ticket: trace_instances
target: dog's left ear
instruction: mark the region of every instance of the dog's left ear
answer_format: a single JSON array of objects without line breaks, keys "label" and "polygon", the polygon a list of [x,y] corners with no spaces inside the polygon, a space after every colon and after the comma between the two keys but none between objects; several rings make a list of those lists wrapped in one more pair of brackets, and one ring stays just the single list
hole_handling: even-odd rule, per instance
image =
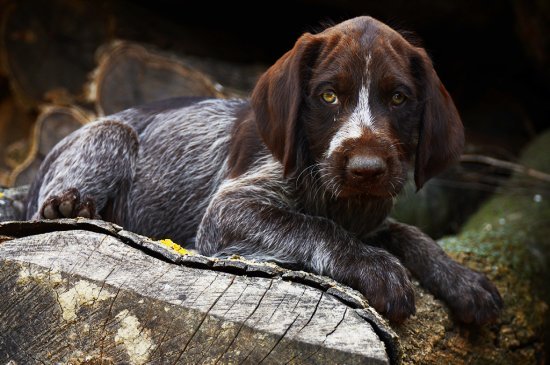
[{"label": "dog's left ear", "polygon": [[283,56],[261,76],[252,93],[251,102],[260,136],[275,158],[281,162],[284,168],[284,175],[288,176],[304,163],[307,153],[307,144],[301,131],[301,126],[299,122],[301,105],[307,84],[309,82],[311,65],[315,60],[320,46],[322,42],[320,38],[307,32],[299,38],[293,48]]},{"label": "dog's left ear", "polygon": [[416,69],[418,76],[423,80],[424,96],[425,103],[419,133],[415,165],[415,183],[418,191],[425,182],[458,161],[464,146],[464,129],[458,112],[451,97],[440,80],[434,69],[431,61],[425,51],[421,49],[421,55],[416,60],[417,65],[413,65]]}]

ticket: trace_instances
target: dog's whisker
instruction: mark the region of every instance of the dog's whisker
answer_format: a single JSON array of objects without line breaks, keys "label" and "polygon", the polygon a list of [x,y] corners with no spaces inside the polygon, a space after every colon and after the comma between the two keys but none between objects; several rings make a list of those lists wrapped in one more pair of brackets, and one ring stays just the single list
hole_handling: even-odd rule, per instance
[{"label": "dog's whisker", "polygon": [[[414,160],[418,188],[440,170],[456,162],[463,145],[463,129],[455,106],[433,69],[433,65],[424,49],[410,44],[395,31],[371,17],[359,17],[335,26],[321,36],[300,36],[294,47],[260,76],[249,100],[176,98],[126,110],[88,124],[62,140],[46,158],[29,192],[28,219],[95,217],[97,212],[112,210],[112,222],[151,237],[168,237],[182,243],[195,236],[195,245],[201,254],[217,256],[240,254],[256,260],[269,260],[324,274],[375,297],[374,308],[398,323],[414,313],[414,288],[403,266],[420,275],[419,282],[449,301],[455,298],[456,314],[471,319],[477,311],[496,318],[499,307],[497,292],[481,277],[451,261],[434,241],[415,228],[387,220],[394,200],[404,185],[409,163]],[[402,93],[388,88],[394,79],[405,85],[419,85],[409,92],[424,96],[410,104]],[[341,80],[357,80],[341,90]],[[368,244],[381,237],[378,248]],[[378,113],[388,106],[392,111]],[[333,65],[345,65],[336,71]],[[395,64],[406,65],[397,70]],[[386,94],[395,93],[386,101]]]}]

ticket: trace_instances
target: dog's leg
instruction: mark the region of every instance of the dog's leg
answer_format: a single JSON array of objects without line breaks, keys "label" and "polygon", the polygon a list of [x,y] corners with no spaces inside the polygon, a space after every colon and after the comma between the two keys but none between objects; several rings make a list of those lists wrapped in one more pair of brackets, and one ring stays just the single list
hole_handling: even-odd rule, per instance
[{"label": "dog's leg", "polygon": [[29,197],[28,218],[37,219],[44,218],[48,219],[81,217],[98,218],[98,215],[115,196],[128,187],[132,177],[138,149],[138,140],[135,131],[127,125],[114,121],[100,121],[86,126],[70,135],[54,148],[43,163],[36,179],[31,188]]},{"label": "dog's leg", "polygon": [[396,258],[383,249],[367,246],[332,221],[324,218],[305,215],[294,211],[291,207],[285,205],[279,194],[256,185],[233,190],[222,187],[209,206],[200,226],[197,238],[197,247],[203,254],[220,256],[236,254],[255,259],[276,261],[285,264],[296,264],[320,274],[325,274],[362,292],[372,306],[395,322],[401,322],[415,312],[414,291],[405,269]]},{"label": "dog's leg", "polygon": [[467,268],[452,260],[435,241],[415,227],[389,220],[386,229],[378,232],[369,242],[387,250],[397,256],[401,261],[419,280],[422,285],[437,297],[445,301],[459,320],[466,323],[482,324],[492,322],[497,319],[502,306],[502,300],[498,291],[485,275]]}]

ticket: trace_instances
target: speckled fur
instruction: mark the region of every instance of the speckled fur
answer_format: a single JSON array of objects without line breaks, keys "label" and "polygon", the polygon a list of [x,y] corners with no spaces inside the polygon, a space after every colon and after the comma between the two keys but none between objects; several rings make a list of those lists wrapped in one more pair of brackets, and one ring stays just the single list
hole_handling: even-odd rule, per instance
[{"label": "speckled fur", "polygon": [[[465,268],[450,259],[433,240],[417,229],[388,219],[394,199],[413,164],[417,187],[458,159],[463,143],[462,125],[452,100],[438,78],[424,50],[413,46],[392,29],[367,16],[342,23],[317,35],[306,34],[260,78],[250,100],[173,99],[123,111],[90,124],[65,138],[49,153],[29,193],[28,219],[97,214],[133,231],[157,238],[170,238],[181,244],[195,243],[201,253],[216,256],[237,254],[260,260],[269,260],[330,276],[363,292],[372,306],[392,320],[400,323],[415,312],[414,293],[407,269],[436,295],[448,302],[460,321],[479,324],[496,320],[502,303],[497,290],[484,275]],[[395,89],[408,95],[407,103],[398,107],[387,103]],[[338,93],[338,103],[329,105],[318,96],[329,87]],[[373,175],[367,162],[373,155],[383,162],[383,171]]]}]

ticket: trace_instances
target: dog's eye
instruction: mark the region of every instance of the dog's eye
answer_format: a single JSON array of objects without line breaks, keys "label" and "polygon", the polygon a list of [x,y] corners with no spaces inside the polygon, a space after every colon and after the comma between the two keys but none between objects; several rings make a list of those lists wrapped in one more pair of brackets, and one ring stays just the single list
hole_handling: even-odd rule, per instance
[{"label": "dog's eye", "polygon": [[328,103],[329,104],[337,104],[338,102],[338,98],[334,91],[327,91],[325,92],[323,92],[321,96],[324,102]]},{"label": "dog's eye", "polygon": [[400,92],[395,92],[392,96],[391,101],[392,105],[397,106],[401,105],[402,104],[406,101],[406,96]]}]

